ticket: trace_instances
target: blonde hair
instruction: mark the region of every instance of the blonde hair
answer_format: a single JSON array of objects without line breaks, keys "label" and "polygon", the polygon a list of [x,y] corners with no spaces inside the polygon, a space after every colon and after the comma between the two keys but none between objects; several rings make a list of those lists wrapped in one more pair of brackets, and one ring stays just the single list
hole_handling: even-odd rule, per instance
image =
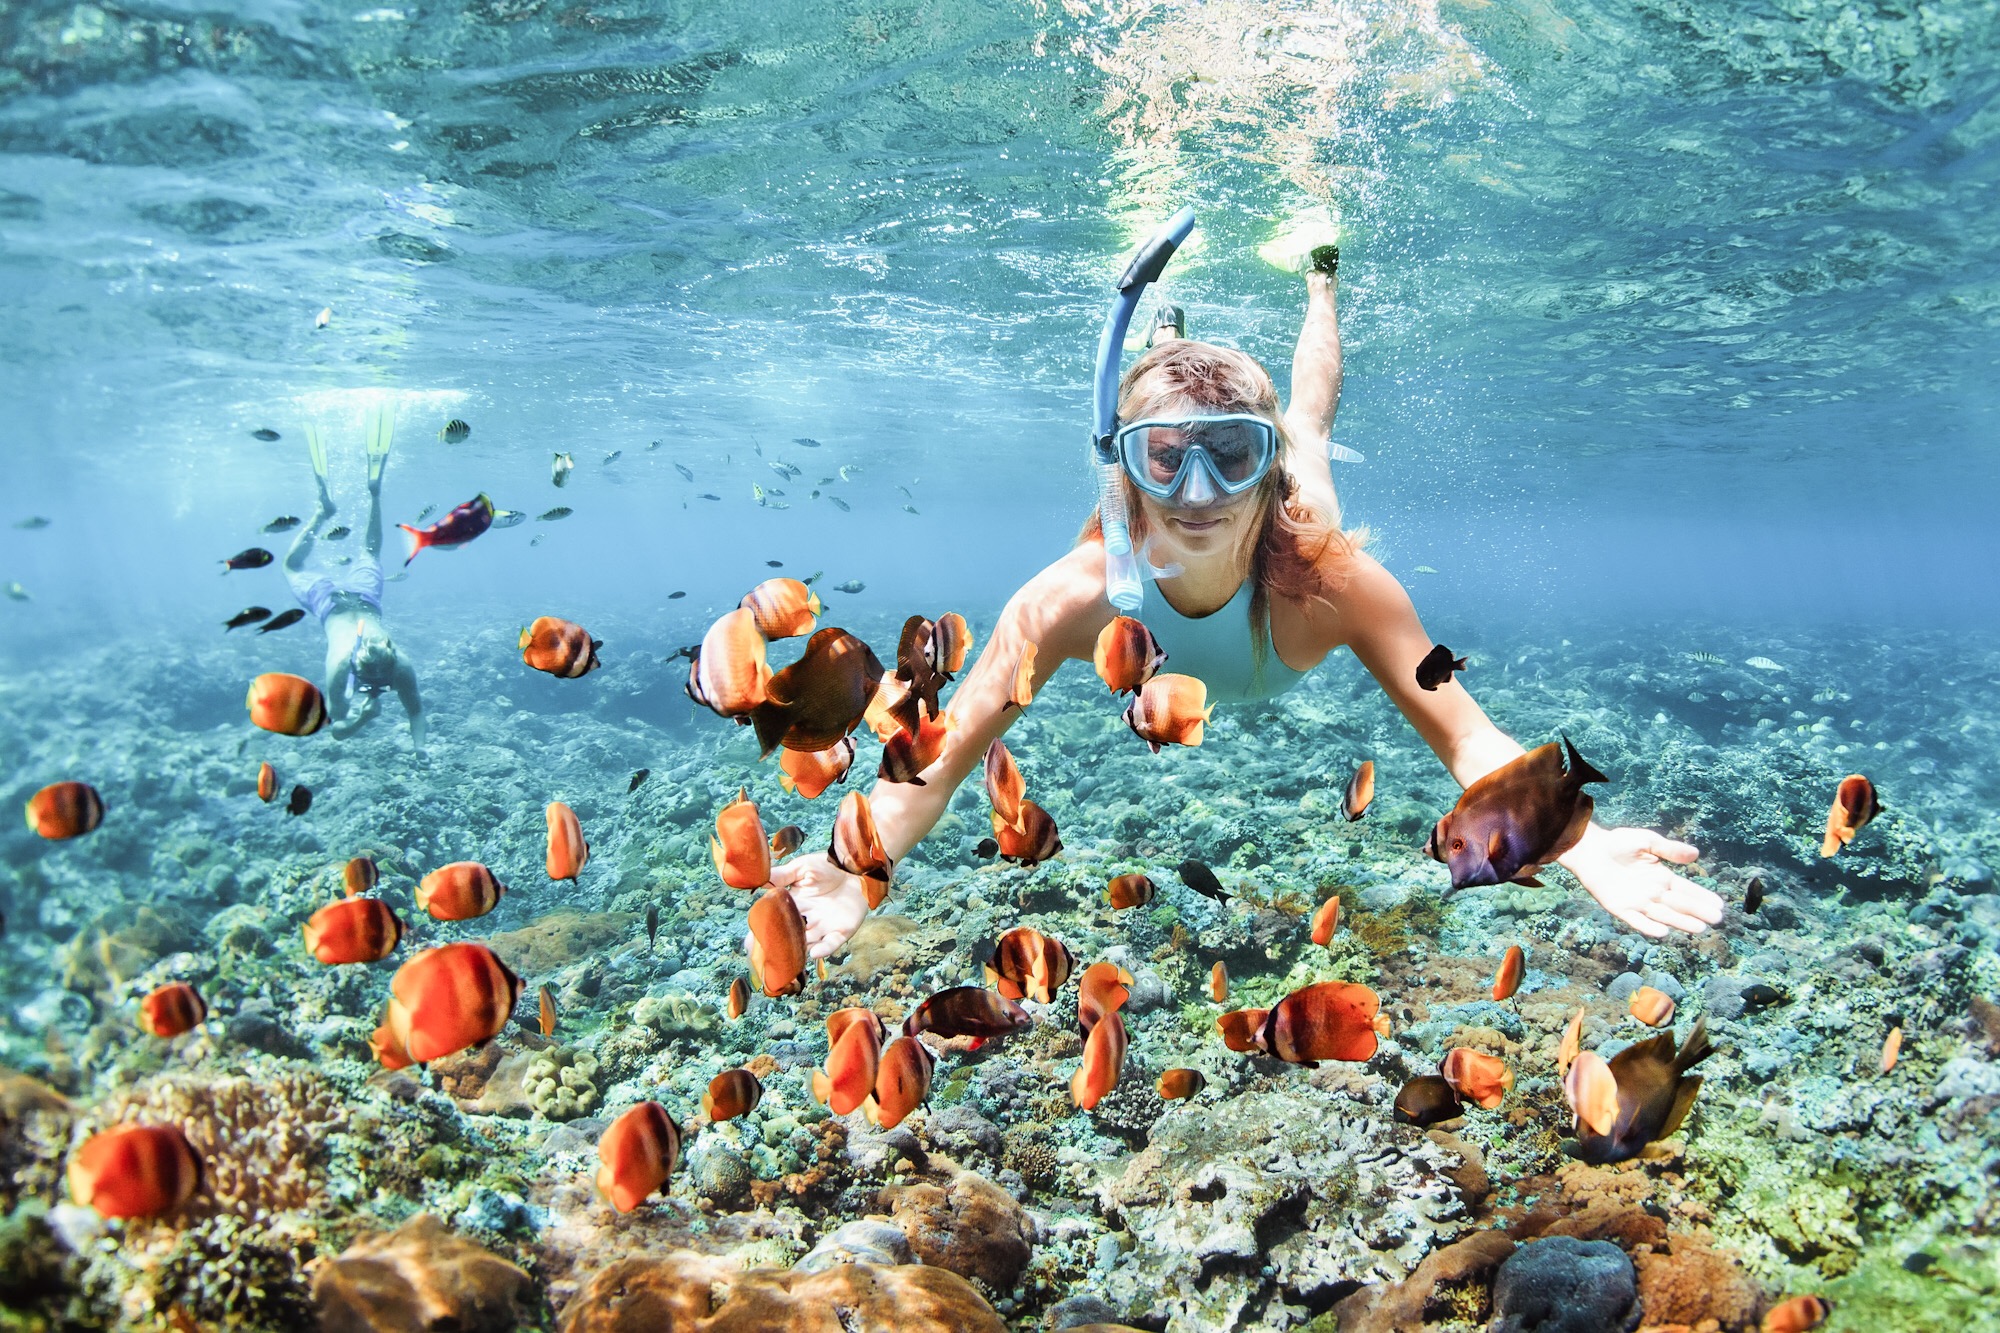
[{"label": "blonde hair", "polygon": [[[1118,414],[1121,421],[1222,412],[1254,413],[1273,422],[1279,439],[1279,457],[1255,490],[1257,517],[1250,526],[1249,575],[1254,585],[1250,613],[1254,657],[1259,668],[1270,649],[1268,604],[1272,594],[1290,601],[1324,600],[1344,582],[1344,567],[1368,540],[1365,530],[1342,531],[1337,510],[1328,515],[1304,500],[1284,463],[1293,445],[1280,408],[1276,385],[1264,367],[1244,352],[1186,339],[1174,339],[1149,350],[1125,373],[1120,386]],[[1149,528],[1139,489],[1121,472],[1128,522],[1135,546],[1142,546]],[[1101,540],[1101,516],[1094,510],[1078,541]]]}]

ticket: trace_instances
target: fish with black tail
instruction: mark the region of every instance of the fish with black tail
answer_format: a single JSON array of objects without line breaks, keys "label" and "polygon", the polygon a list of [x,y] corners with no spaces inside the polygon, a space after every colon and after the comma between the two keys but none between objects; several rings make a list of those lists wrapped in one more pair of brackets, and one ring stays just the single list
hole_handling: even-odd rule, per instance
[{"label": "fish with black tail", "polygon": [[1748,883],[1745,890],[1743,910],[1747,914],[1755,913],[1761,905],[1764,895],[1764,885],[1761,877],[1753,876]]},{"label": "fish with black tail", "polygon": [[283,629],[300,622],[305,616],[303,609],[293,608],[274,617],[260,628],[259,634],[268,633]]},{"label": "fish with black tail", "polygon": [[659,921],[659,910],[657,905],[649,905],[646,915],[646,928],[648,944],[648,952],[652,951],[655,945]]},{"label": "fish with black tail", "polygon": [[1607,778],[1589,764],[1564,737],[1561,744],[1547,743],[1474,781],[1462,794],[1454,809],[1438,821],[1425,845],[1425,854],[1450,866],[1453,889],[1510,882],[1536,885],[1535,874],[1542,866],[1554,862],[1581,839],[1594,809],[1594,799],[1581,789],[1587,784],[1607,782]]},{"label": "fish with black tail", "polygon": [[324,539],[331,541],[343,540],[350,535],[352,530],[344,525],[337,525],[323,534]]},{"label": "fish with black tail", "polygon": [[1190,859],[1183,861],[1178,868],[1178,873],[1184,885],[1219,903],[1227,903],[1232,896],[1223,887],[1211,869],[1198,860]]},{"label": "fish with black tail", "polygon": [[232,631],[236,628],[258,623],[269,618],[272,614],[269,609],[258,606],[251,606],[238,613],[225,622],[225,631]]}]

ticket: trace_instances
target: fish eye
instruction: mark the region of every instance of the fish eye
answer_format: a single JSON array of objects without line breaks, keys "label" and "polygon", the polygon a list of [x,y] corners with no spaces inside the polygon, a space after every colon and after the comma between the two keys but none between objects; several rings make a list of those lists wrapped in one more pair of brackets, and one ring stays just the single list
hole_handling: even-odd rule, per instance
[{"label": "fish eye", "polygon": [[1455,837],[1452,841],[1451,850],[1455,852],[1464,850],[1465,844],[1463,838]]}]

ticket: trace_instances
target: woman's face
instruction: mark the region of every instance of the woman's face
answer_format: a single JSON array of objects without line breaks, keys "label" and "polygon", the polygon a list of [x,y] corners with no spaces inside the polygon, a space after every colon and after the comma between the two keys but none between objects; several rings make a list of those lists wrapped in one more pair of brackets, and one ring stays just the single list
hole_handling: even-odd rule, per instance
[{"label": "woman's face", "polygon": [[[1247,537],[1258,516],[1262,485],[1230,497],[1208,482],[1205,468],[1196,466],[1168,502],[1137,491],[1151,537],[1153,564],[1160,565],[1176,562],[1184,565],[1233,557]],[[1180,464],[1180,450],[1168,448],[1155,469],[1162,483],[1171,478]]]}]

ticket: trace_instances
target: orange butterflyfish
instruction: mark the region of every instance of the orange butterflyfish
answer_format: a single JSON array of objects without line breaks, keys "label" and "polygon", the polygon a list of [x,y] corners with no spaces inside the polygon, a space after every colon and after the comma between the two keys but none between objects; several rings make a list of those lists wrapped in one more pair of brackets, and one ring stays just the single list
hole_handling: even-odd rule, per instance
[{"label": "orange butterflyfish", "polygon": [[766,641],[758,631],[752,611],[741,607],[720,617],[706,633],[691,665],[686,690],[689,697],[724,717],[743,718],[766,701],[771,672],[766,656]]},{"label": "orange butterflyfish", "polygon": [[1379,1038],[1375,1023],[1379,1013],[1379,1000],[1375,992],[1362,984],[1322,981],[1292,992],[1270,1009],[1258,1038],[1265,1051],[1282,1060],[1311,1066],[1322,1060],[1364,1062],[1375,1054]]},{"label": "orange butterflyfish", "polygon": [[1247,1009],[1223,1013],[1217,1020],[1218,1031],[1227,1049],[1238,1053],[1262,1049],[1262,1031],[1269,1012],[1265,1009]]},{"label": "orange butterflyfish", "polygon": [[262,802],[269,803],[274,799],[277,792],[278,780],[276,770],[268,761],[260,763],[257,781],[257,795]]},{"label": "orange butterflyfish", "polygon": [[1558,1058],[1559,1076],[1566,1075],[1582,1048],[1583,1028],[1586,1012],[1585,1008],[1580,1007],[1567,1025],[1558,1047]]},{"label": "orange butterflyfish", "polygon": [[140,1005],[140,1026],[155,1037],[172,1038],[189,1032],[202,1023],[207,1015],[206,1005],[192,985],[186,982],[171,982],[160,986],[143,998]]},{"label": "orange butterflyfish", "polygon": [[1063,848],[1055,820],[1035,802],[1024,798],[1019,805],[1018,826],[1009,826],[997,810],[990,816],[997,854],[1003,859],[1025,867],[1031,867],[1059,854]]},{"label": "orange butterflyfish", "polygon": [[1167,655],[1147,628],[1139,620],[1119,614],[1104,626],[1096,639],[1093,660],[1098,675],[1114,693],[1130,693],[1138,690],[1155,675],[1167,659]]},{"label": "orange butterflyfish", "polygon": [[735,1068],[717,1075],[710,1082],[701,1102],[703,1114],[713,1123],[720,1123],[746,1114],[758,1105],[763,1094],[763,1087],[756,1075],[746,1068]]},{"label": "orange butterflyfish", "polygon": [[645,1100],[620,1115],[603,1132],[597,1149],[601,1164],[596,1180],[597,1187],[619,1213],[629,1213],[668,1182],[680,1154],[680,1130],[661,1104]]},{"label": "orange butterflyfish", "polygon": [[1153,677],[1136,694],[1124,713],[1128,726],[1157,754],[1165,744],[1196,746],[1202,745],[1204,726],[1214,708],[1206,705],[1206,685],[1196,677],[1165,672]]},{"label": "orange butterflyfish", "polygon": [[1807,1295],[1788,1299],[1767,1311],[1760,1325],[1761,1333],[1807,1333],[1821,1326],[1831,1314],[1832,1305],[1822,1297]]},{"label": "orange butterflyfish", "polygon": [[755,964],[763,992],[768,998],[793,993],[803,988],[808,951],[804,921],[788,889],[774,888],[757,899],[748,910],[748,925],[752,941],[756,948]]},{"label": "orange butterflyfish", "polygon": [[584,838],[578,818],[568,805],[560,801],[548,803],[545,812],[547,831],[546,867],[550,880],[568,880],[574,883],[589,860],[590,848]]},{"label": "orange butterflyfish", "polygon": [[91,1136],[72,1155],[66,1172],[71,1198],[108,1219],[154,1218],[172,1214],[185,1204],[201,1185],[204,1174],[202,1162],[182,1130],[172,1125],[119,1124]]},{"label": "orange butterflyfish", "polygon": [[401,966],[392,979],[387,1021],[394,1043],[415,1063],[423,1064],[491,1040],[504,1028],[520,995],[523,983],[486,944],[467,942],[447,944],[420,952]]},{"label": "orange butterflyfish", "polygon": [[992,956],[985,964],[986,981],[1009,1000],[1031,999],[1040,1004],[1050,1004],[1053,995],[1068,979],[1074,968],[1074,957],[1066,945],[1034,928],[1024,926],[1008,930],[997,939]]},{"label": "orange butterflyfish", "polygon": [[899,731],[904,730],[902,718],[910,711],[911,685],[892,674],[884,674],[876,685],[875,691],[864,711],[863,719],[879,741],[886,742]]},{"label": "orange butterflyfish", "polygon": [[804,830],[797,824],[788,824],[771,833],[767,841],[771,856],[774,861],[783,859],[793,854],[804,844]]},{"label": "orange butterflyfish", "polygon": [[448,864],[430,872],[421,879],[415,891],[417,906],[438,921],[458,921],[474,919],[492,911],[506,891],[488,867],[477,861],[463,861]]},{"label": "orange butterflyfish", "polygon": [[750,998],[750,987],[746,978],[739,976],[732,981],[728,992],[727,1009],[729,1019],[734,1020],[741,1017],[748,1009]]},{"label": "orange butterflyfish", "polygon": [[1513,1071],[1504,1060],[1470,1048],[1453,1048],[1447,1055],[1441,1067],[1441,1074],[1452,1086],[1457,1095],[1486,1109],[1497,1108],[1514,1082]]},{"label": "orange butterflyfish", "polygon": [[1634,990],[1628,999],[1628,1009],[1632,1016],[1648,1026],[1659,1027],[1672,1021],[1676,1007],[1674,1000],[1663,992],[1650,986],[1640,986]]},{"label": "orange butterflyfish", "polygon": [[343,867],[343,885],[348,896],[357,896],[369,892],[379,883],[380,871],[377,862],[370,856],[359,856],[350,859]]},{"label": "orange butterflyfish", "polygon": [[26,822],[29,829],[45,839],[60,840],[78,837],[100,827],[104,812],[104,803],[94,787],[80,781],[63,781],[46,786],[35,793],[26,804]]},{"label": "orange butterflyfish", "polygon": [[1375,785],[1375,773],[1373,760],[1363,760],[1357,768],[1345,791],[1342,802],[1342,813],[1348,822],[1358,821],[1365,813],[1373,798]]},{"label": "orange butterflyfish", "polygon": [[1157,891],[1155,883],[1142,873],[1133,872],[1112,878],[1107,885],[1107,896],[1112,910],[1123,910],[1145,905],[1153,899]]},{"label": "orange butterflyfish", "polygon": [[847,1114],[860,1108],[874,1090],[885,1031],[880,1017],[866,1008],[853,1007],[837,1011],[825,1020],[830,1044],[824,1073],[816,1072],[811,1079],[812,1095],[836,1114]]},{"label": "orange butterflyfish", "polygon": [[1892,1071],[1897,1062],[1903,1041],[1903,1029],[1899,1026],[1895,1026],[1888,1033],[1881,1050],[1880,1063],[1881,1073],[1886,1074]]},{"label": "orange butterflyfish", "polygon": [[747,789],[740,788],[738,796],[718,813],[710,845],[713,864],[725,884],[733,888],[755,889],[769,883],[771,874],[771,846],[762,824],[758,806],[747,797]]},{"label": "orange butterflyfish", "polygon": [[750,611],[755,628],[767,641],[812,634],[816,626],[816,618],[822,608],[820,600],[801,580],[785,577],[774,577],[761,582],[741,599],[738,607]]},{"label": "orange butterflyfish", "polygon": [[1879,814],[1882,808],[1871,781],[1865,775],[1853,774],[1841,779],[1830,809],[1820,852],[1823,858],[1833,856],[1853,839],[1859,830]]},{"label": "orange butterflyfish", "polygon": [[1016,831],[1021,827],[1020,808],[1025,795],[1025,781],[1011,753],[1003,742],[996,738],[989,745],[984,758],[984,775],[985,787],[995,819]]},{"label": "orange butterflyfish", "polygon": [[257,676],[250,685],[246,701],[252,723],[262,729],[280,734],[303,737],[317,732],[328,721],[324,696],[317,686],[303,677],[286,673],[272,672]]},{"label": "orange butterflyfish", "polygon": [[1595,1051],[1579,1051],[1562,1080],[1564,1095],[1572,1110],[1577,1125],[1597,1135],[1608,1135],[1618,1119],[1618,1086],[1609,1065]]},{"label": "orange butterflyfish", "polygon": [[1195,1097],[1206,1085],[1207,1079],[1199,1070],[1182,1067],[1166,1070],[1158,1080],[1155,1088],[1162,1100],[1177,1100]]},{"label": "orange butterflyfish", "polygon": [[1072,1077],[1070,1084],[1072,1100],[1079,1109],[1089,1110],[1117,1086],[1129,1039],[1120,1013],[1113,1012],[1107,1014],[1092,1027],[1084,1045],[1082,1064]]},{"label": "orange butterflyfish", "polygon": [[1035,665],[1038,645],[1030,641],[1022,647],[1014,670],[1006,705],[1024,708],[1032,702],[1035,690]]},{"label": "orange butterflyfish", "polygon": [[542,984],[538,992],[538,1026],[542,1036],[552,1038],[555,1034],[557,1023],[557,1012],[552,989],[548,984]]},{"label": "orange butterflyfish", "polygon": [[1083,970],[1078,983],[1078,1026],[1086,1038],[1094,1026],[1105,1016],[1120,1010],[1130,997],[1130,988],[1134,983],[1133,975],[1120,965],[1109,961],[1100,961]]},{"label": "orange butterflyfish", "polygon": [[349,896],[316,910],[303,926],[305,947],[321,963],[333,965],[375,962],[390,956],[404,934],[404,924],[387,903],[375,898]]},{"label": "orange butterflyfish", "polygon": [[858,747],[851,736],[824,750],[812,751],[782,750],[780,754],[780,783],[784,789],[808,800],[816,798],[831,785],[845,778],[853,762]]},{"label": "orange butterflyfish", "polygon": [[1333,896],[1324,901],[1314,914],[1311,924],[1311,940],[1315,945],[1324,946],[1329,945],[1337,930],[1341,905],[1339,897]]},{"label": "orange butterflyfish", "polygon": [[1524,976],[1525,964],[1524,953],[1520,945],[1510,945],[1505,953],[1492,985],[1491,994],[1494,1001],[1504,1001],[1516,993]]},{"label": "orange butterflyfish", "polygon": [[[829,854],[835,865],[850,874],[878,883],[884,893],[893,873],[893,864],[880,838],[868,795],[857,790],[844,795],[836,813]],[[871,908],[880,904],[875,890],[870,888]]]},{"label": "orange butterflyfish", "polygon": [[964,617],[956,612],[947,612],[934,622],[926,647],[926,655],[933,670],[948,680],[962,670],[968,653],[973,643],[973,636]]},{"label": "orange butterflyfish", "polygon": [[948,715],[935,719],[924,716],[914,734],[900,728],[885,742],[877,774],[886,781],[917,786],[927,785],[921,774],[937,762],[943,753],[949,735],[956,725],[955,719]]},{"label": "orange butterflyfish", "polygon": [[884,1048],[879,1059],[873,1098],[863,1104],[864,1114],[881,1128],[893,1128],[927,1101],[933,1076],[934,1058],[921,1041],[913,1036],[897,1036]]},{"label": "orange butterflyfish", "polygon": [[372,1055],[386,1070],[392,1071],[408,1067],[413,1063],[406,1050],[390,1026],[386,1015],[367,1041]]},{"label": "orange butterflyfish", "polygon": [[578,678],[602,665],[596,651],[603,645],[579,625],[557,617],[543,616],[521,631],[518,641],[524,663],[534,669],[563,678]]},{"label": "orange butterflyfish", "polygon": [[1217,1003],[1225,1003],[1228,998],[1229,987],[1227,970],[1223,961],[1217,960],[1211,968],[1209,987],[1212,1000]]}]

